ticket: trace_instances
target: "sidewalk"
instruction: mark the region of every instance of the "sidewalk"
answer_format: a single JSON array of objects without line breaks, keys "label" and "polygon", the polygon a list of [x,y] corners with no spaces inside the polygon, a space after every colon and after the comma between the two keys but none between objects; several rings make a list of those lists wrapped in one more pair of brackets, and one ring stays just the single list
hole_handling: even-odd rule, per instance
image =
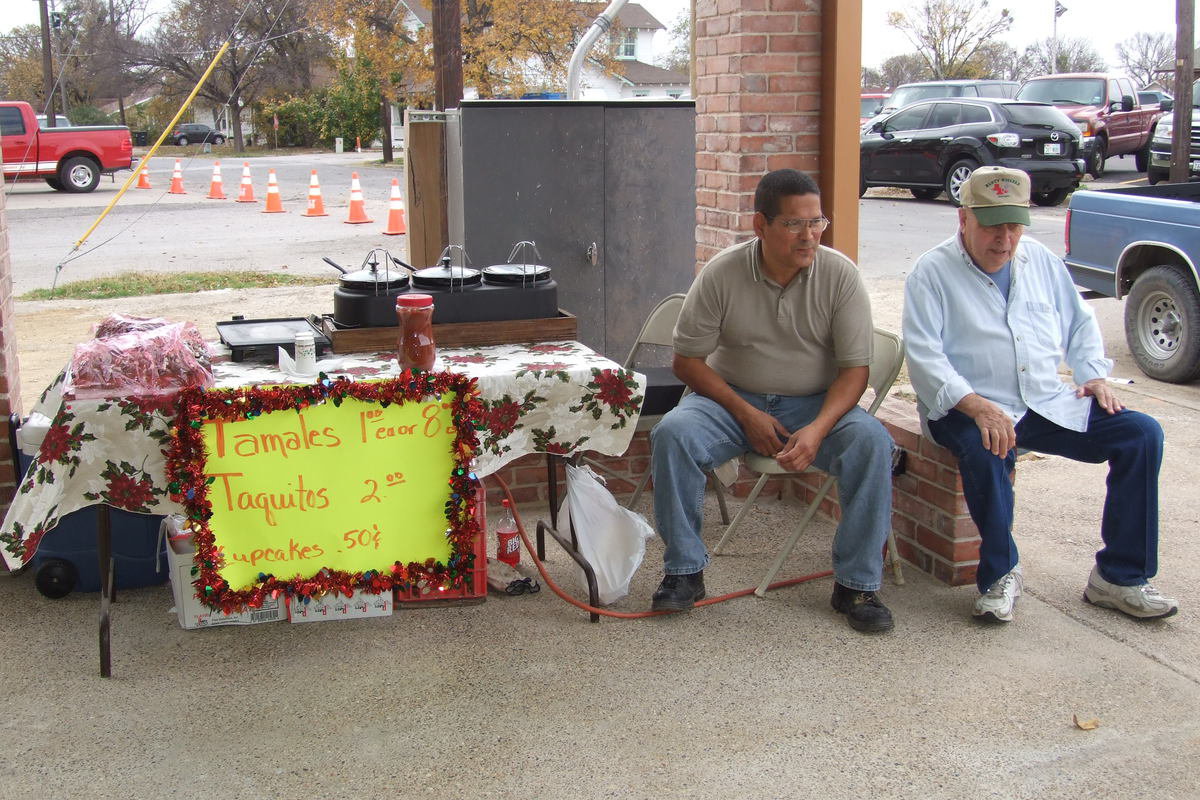
[{"label": "sidewalk", "polygon": [[[0,657],[8,748],[0,780],[0,799],[39,796],[376,798],[382,795],[527,798],[1024,798],[1197,797],[1193,764],[1200,755],[1200,595],[1188,568],[1200,560],[1197,444],[1200,412],[1145,380],[1121,394],[1130,405],[1158,416],[1166,432],[1159,586],[1183,605],[1174,619],[1139,623],[1080,601],[1097,536],[1104,468],[1052,458],[1020,462],[1016,522],[1027,587],[1011,626],[980,626],[970,618],[974,590],[944,586],[910,568],[903,588],[886,578],[883,596],[898,621],[892,634],[864,638],[829,609],[829,578],[663,618],[588,624],[586,615],[552,595],[494,596],[480,606],[398,611],[389,619],[184,631],[174,621],[169,586],[122,591],[114,611],[112,681],[98,678],[96,594],[48,601],[35,591],[31,574],[0,578]],[[733,546],[705,572],[710,596],[754,586],[799,514],[799,506],[762,498]],[[62,367],[62,341],[46,337],[47,316],[17,307],[24,397],[41,391],[37,369]],[[195,319],[203,328],[249,302],[281,303],[279,296],[241,297],[232,292],[178,310],[163,298],[158,314]],[[832,526],[822,522],[802,541],[780,578],[828,569]],[[643,611],[660,576],[661,544],[655,539],[620,611]],[[89,315],[118,310],[108,305],[61,311],[61,324],[87,327]],[[550,542],[551,571],[570,586],[571,562]],[[714,503],[705,516],[710,543],[722,532]],[[1076,729],[1072,718],[1100,720],[1094,731]],[[529,530],[546,509],[523,508]],[[876,300],[881,324],[889,325],[887,305]],[[45,343],[25,358],[35,331]]]},{"label": "sidewalk", "polygon": [[[114,612],[114,679],[97,678],[96,596],[74,594],[56,602],[39,596],[29,575],[0,579],[0,626],[9,744],[0,797],[59,796],[111,794],[129,798],[335,796],[728,798],[819,796],[825,798],[1061,798],[1141,796],[1195,798],[1194,759],[1200,755],[1198,592],[1184,578],[1195,559],[1194,508],[1183,502],[1196,480],[1176,423],[1167,415],[1169,476],[1165,481],[1162,587],[1180,598],[1184,610],[1171,620],[1139,623],[1081,603],[1096,523],[1079,511],[1101,492],[1102,469],[1052,460],[1021,463],[1017,520],[1028,589],[1010,626],[979,626],[970,617],[973,591],[945,587],[909,568],[903,588],[887,579],[883,596],[897,617],[896,631],[880,637],[859,636],[829,609],[829,578],[731,601],[676,617],[595,624],[547,591],[458,608],[399,610],[389,619],[185,631],[176,626],[168,587],[123,591]],[[705,574],[711,596],[754,585],[799,510],[789,503],[760,502],[745,531]],[[781,577],[827,569],[831,527],[822,523],[799,547]],[[643,610],[658,579],[662,545],[653,540],[629,595],[616,610]],[[550,543],[551,570],[569,585],[568,559]],[[720,534],[715,505],[706,513],[711,537]],[[1072,717],[1101,722],[1094,731],[1076,729]],[[529,528],[545,509],[522,509]]]}]

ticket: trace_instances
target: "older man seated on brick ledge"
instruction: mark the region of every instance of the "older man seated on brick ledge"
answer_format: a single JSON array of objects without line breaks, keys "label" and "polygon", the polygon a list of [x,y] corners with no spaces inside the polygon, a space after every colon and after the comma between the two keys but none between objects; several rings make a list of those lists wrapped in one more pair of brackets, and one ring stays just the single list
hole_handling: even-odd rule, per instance
[{"label": "older man seated on brick ledge", "polygon": [[[1104,355],[1100,332],[1091,309],[1083,302],[1062,261],[1037,241],[1021,239],[1029,218],[1030,181],[1026,172],[998,167],[980,167],[962,187],[958,233],[920,257],[906,282],[903,324],[908,369],[932,438],[957,456],[967,507],[981,537],[974,615],[989,621],[1010,622],[1024,582],[1012,531],[1014,496],[1010,480],[1018,447],[1091,463],[1109,462],[1108,489],[1101,526],[1102,543],[1084,591],[1084,601],[1138,618],[1163,618],[1177,613],[1177,601],[1163,597],[1148,581],[1157,571],[1158,517],[1158,479],[1163,443],[1162,429],[1152,417],[1124,408],[1105,380],[1113,365]],[[1072,369],[1076,387],[1061,382],[1057,369],[1064,360]]]},{"label": "older man seated on brick ledge", "polygon": [[833,541],[834,588],[830,604],[859,632],[882,632],[894,627],[891,613],[876,596],[882,577],[882,549],[890,525],[892,439],[880,422],[857,406],[866,387],[874,340],[870,302],[855,265],[841,253],[818,244],[829,221],[823,216],[819,191],[811,176],[788,168],[764,175],[755,191],[753,224],[756,237],[720,252],[700,271],[685,299],[674,334],[674,371],[693,390],[651,432],[656,526],[665,543],[665,577],[651,600],[654,610],[686,610],[706,595],[702,573],[709,560],[701,532],[705,471],[751,450],[775,458],[787,469],[801,471],[811,464],[838,476],[842,518]]}]

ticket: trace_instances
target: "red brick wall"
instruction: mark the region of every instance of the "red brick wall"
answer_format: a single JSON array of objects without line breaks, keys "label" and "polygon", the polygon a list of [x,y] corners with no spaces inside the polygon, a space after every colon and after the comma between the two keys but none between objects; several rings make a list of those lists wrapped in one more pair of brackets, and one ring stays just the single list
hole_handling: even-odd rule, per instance
[{"label": "red brick wall", "polygon": [[20,412],[20,387],[13,319],[14,315],[14,306],[8,232],[5,203],[6,192],[2,178],[0,178],[0,517],[6,512],[15,492],[17,479],[14,466],[14,455],[11,450],[9,417],[14,412]]},{"label": "red brick wall", "polygon": [[[906,562],[946,583],[957,586],[974,583],[980,537],[967,512],[958,470],[950,453],[922,436],[914,403],[893,399],[886,401],[877,415],[900,447],[906,451],[906,473],[895,478],[893,488],[893,528],[901,556]],[[518,504],[548,503],[547,474],[544,455],[524,456],[500,471]],[[632,492],[640,476],[649,468],[649,445],[646,433],[636,435],[626,455],[617,457],[595,456],[596,460],[619,475],[614,477],[602,472],[612,493],[624,501]],[[821,474],[769,479],[762,492],[761,499],[795,497],[810,503],[823,479]],[[743,467],[738,481],[727,491],[736,498],[746,498],[756,478]],[[840,520],[836,486],[822,503],[821,514],[829,520]],[[488,484],[488,504],[499,504],[502,494],[494,484]],[[736,500],[730,509],[731,516],[737,513]]]},{"label": "red brick wall", "polygon": [[761,175],[770,170],[789,167],[814,173],[818,172],[821,6],[804,0],[696,0],[696,63],[697,269],[714,254],[752,234],[753,192]]}]

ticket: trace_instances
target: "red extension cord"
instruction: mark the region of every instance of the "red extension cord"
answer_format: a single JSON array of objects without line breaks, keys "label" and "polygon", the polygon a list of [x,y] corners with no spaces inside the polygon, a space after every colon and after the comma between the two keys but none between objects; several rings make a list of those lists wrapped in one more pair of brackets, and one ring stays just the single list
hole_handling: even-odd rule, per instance
[{"label": "red extension cord", "polygon": [[[574,598],[561,589],[549,576],[525,530],[516,504],[505,481],[496,474],[488,477],[497,483],[508,500],[516,522],[518,532],[541,577],[554,593],[567,602],[586,612],[621,619],[640,619],[680,612],[671,611],[618,612],[591,606]],[[770,583],[767,589],[771,590],[831,576],[832,569],[795,578]],[[706,599],[696,602],[695,607],[711,605],[755,593],[753,587]]]}]

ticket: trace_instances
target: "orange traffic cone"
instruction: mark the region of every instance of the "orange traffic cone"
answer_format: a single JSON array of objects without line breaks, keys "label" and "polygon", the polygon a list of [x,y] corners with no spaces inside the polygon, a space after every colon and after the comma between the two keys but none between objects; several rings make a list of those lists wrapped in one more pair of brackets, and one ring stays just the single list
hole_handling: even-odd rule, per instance
[{"label": "orange traffic cone", "polygon": [[311,172],[307,209],[302,215],[306,217],[319,217],[329,215],[324,211],[323,202],[318,180],[317,170],[313,169]]},{"label": "orange traffic cone", "polygon": [[252,203],[256,202],[252,185],[249,165],[248,162],[243,162],[243,169],[239,191],[239,195],[235,202],[248,203]]},{"label": "orange traffic cone", "polygon": [[210,185],[210,190],[207,199],[227,199],[223,189],[222,180],[220,170],[220,162],[215,160],[214,164],[212,177]]},{"label": "orange traffic cone", "polygon": [[142,189],[152,189],[148,176],[148,165],[139,172],[138,182],[135,188]]},{"label": "orange traffic cone", "polygon": [[176,159],[173,171],[172,178],[168,193],[173,194],[186,194],[182,180],[182,172],[180,159]]},{"label": "orange traffic cone", "polygon": [[357,172],[352,172],[352,180],[351,195],[349,207],[349,216],[344,222],[348,224],[360,224],[373,222],[373,220],[367,217],[365,210],[365,205]]},{"label": "orange traffic cone", "polygon": [[401,235],[406,233],[405,209],[399,186],[398,179],[393,178],[392,182],[387,225],[382,233],[386,235]]},{"label": "orange traffic cone", "polygon": [[282,205],[280,194],[276,179],[275,170],[269,170],[267,192],[265,206],[263,213],[286,213]]}]

